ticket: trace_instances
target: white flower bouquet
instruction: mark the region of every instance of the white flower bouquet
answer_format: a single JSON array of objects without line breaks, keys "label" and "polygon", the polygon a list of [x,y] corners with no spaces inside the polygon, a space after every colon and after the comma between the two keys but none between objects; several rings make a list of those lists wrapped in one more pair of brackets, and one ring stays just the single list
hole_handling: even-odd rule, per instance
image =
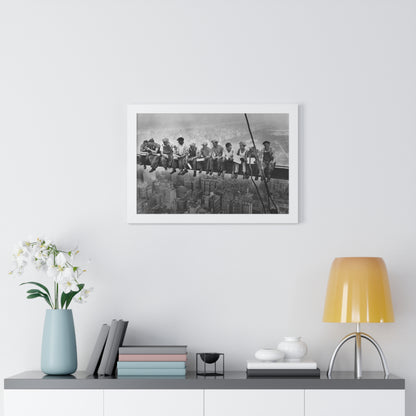
[{"label": "white flower bouquet", "polygon": [[40,283],[31,281],[22,283],[20,285],[32,285],[36,287],[27,291],[27,299],[43,298],[52,309],[67,309],[73,300],[82,304],[94,288],[85,288],[85,283],[80,283],[79,278],[86,270],[80,267],[74,265],[75,256],[80,252],[77,249],[69,251],[65,251],[57,248],[56,244],[48,240],[40,238],[19,242],[15,247],[13,254],[13,260],[15,267],[9,274],[14,275],[22,275],[27,265],[31,263],[39,270],[45,271],[49,277],[53,278],[53,297],[46,286]]}]

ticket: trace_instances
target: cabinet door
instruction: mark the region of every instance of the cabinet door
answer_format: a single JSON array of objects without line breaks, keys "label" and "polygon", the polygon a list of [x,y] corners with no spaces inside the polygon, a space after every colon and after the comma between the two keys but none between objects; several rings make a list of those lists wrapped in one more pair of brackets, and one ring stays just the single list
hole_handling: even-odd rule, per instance
[{"label": "cabinet door", "polygon": [[304,390],[205,390],[205,416],[229,416],[233,415],[238,416],[304,416]]},{"label": "cabinet door", "polygon": [[104,390],[104,416],[203,416],[203,390]]},{"label": "cabinet door", "polygon": [[56,415],[63,416],[72,416],[76,415],[83,416],[103,416],[103,410],[102,404],[103,400],[102,390],[49,390],[45,389],[37,390],[12,390],[6,389],[4,392],[4,404],[5,416],[21,416],[25,415],[36,416]]},{"label": "cabinet door", "polygon": [[405,416],[405,390],[306,390],[305,395],[305,416],[370,416]]}]

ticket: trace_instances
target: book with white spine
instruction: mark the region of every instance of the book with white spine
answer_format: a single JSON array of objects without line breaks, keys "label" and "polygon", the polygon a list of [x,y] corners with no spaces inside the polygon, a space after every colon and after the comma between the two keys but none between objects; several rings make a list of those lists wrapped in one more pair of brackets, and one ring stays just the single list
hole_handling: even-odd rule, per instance
[{"label": "book with white spine", "polygon": [[283,361],[270,362],[253,360],[247,360],[247,369],[281,370],[302,369],[317,369],[317,363],[311,360],[307,360],[295,362]]}]

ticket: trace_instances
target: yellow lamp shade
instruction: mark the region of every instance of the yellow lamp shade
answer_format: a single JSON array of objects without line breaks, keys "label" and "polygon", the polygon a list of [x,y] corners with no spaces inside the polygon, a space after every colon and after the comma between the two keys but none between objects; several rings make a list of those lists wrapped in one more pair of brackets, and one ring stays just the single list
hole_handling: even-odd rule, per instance
[{"label": "yellow lamp shade", "polygon": [[370,257],[349,257],[347,258],[336,258],[333,262],[330,273],[327,290],[323,321],[327,322],[350,323],[373,323],[394,322],[394,317],[387,271],[385,264],[382,258]]}]

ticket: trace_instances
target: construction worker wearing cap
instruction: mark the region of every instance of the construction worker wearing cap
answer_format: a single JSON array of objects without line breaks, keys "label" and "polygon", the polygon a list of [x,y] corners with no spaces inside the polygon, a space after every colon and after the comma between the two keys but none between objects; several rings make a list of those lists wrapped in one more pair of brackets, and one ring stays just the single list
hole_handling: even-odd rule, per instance
[{"label": "construction worker wearing cap", "polygon": [[248,179],[247,172],[247,156],[246,145],[242,140],[239,144],[239,148],[236,153],[234,160],[234,175],[237,179],[240,169],[244,179]]},{"label": "construction worker wearing cap", "polygon": [[147,148],[149,152],[149,156],[148,156],[151,168],[150,172],[152,172],[156,170],[156,169],[159,165],[160,157],[161,157],[160,152],[160,146],[153,138],[148,141]]},{"label": "construction worker wearing cap", "polygon": [[189,168],[190,166],[193,170],[193,174],[194,178],[196,176],[197,166],[197,158],[198,154],[197,147],[195,142],[192,142],[188,148],[187,159],[186,163]]},{"label": "construction worker wearing cap", "polygon": [[260,160],[259,151],[253,146],[251,147],[250,147],[246,153],[246,158],[247,172],[250,176],[254,176],[257,181],[259,176],[260,170],[260,166],[259,168]]},{"label": "construction worker wearing cap", "polygon": [[212,145],[210,157],[208,161],[208,174],[211,175],[213,174],[213,170],[217,169],[218,171],[218,175],[219,177],[222,173],[223,167],[223,147],[219,144],[217,139],[213,139],[212,141]]},{"label": "construction worker wearing cap", "polygon": [[270,181],[272,173],[274,169],[275,165],[275,158],[273,149],[271,147],[270,142],[267,140],[262,143],[264,147],[260,153],[260,160],[262,164],[264,172],[265,177],[267,181]]},{"label": "construction worker wearing cap", "polygon": [[188,151],[188,147],[184,144],[184,138],[180,136],[177,140],[178,144],[174,147],[173,156],[173,169],[171,173],[173,174],[176,170],[178,167],[180,170],[179,175],[183,175],[188,171],[186,167],[186,160]]},{"label": "construction worker wearing cap", "polygon": [[164,138],[162,142],[161,151],[161,163],[165,170],[167,170],[167,168],[172,166],[173,158],[173,146],[170,142],[168,138]]},{"label": "construction worker wearing cap", "polygon": [[208,141],[203,141],[202,146],[199,150],[197,154],[197,168],[199,169],[199,173],[202,173],[203,170],[207,171],[207,166],[210,158],[211,152],[211,150],[208,145]]},{"label": "construction worker wearing cap", "polygon": [[232,145],[229,141],[225,146],[224,153],[224,171],[227,173],[232,173],[233,169],[234,160],[234,156],[235,156],[233,148],[232,150]]},{"label": "construction worker wearing cap", "polygon": [[146,169],[146,166],[149,161],[148,156],[149,156],[149,152],[147,148],[148,144],[148,140],[144,140],[139,149],[139,164],[143,166],[144,169]]}]

